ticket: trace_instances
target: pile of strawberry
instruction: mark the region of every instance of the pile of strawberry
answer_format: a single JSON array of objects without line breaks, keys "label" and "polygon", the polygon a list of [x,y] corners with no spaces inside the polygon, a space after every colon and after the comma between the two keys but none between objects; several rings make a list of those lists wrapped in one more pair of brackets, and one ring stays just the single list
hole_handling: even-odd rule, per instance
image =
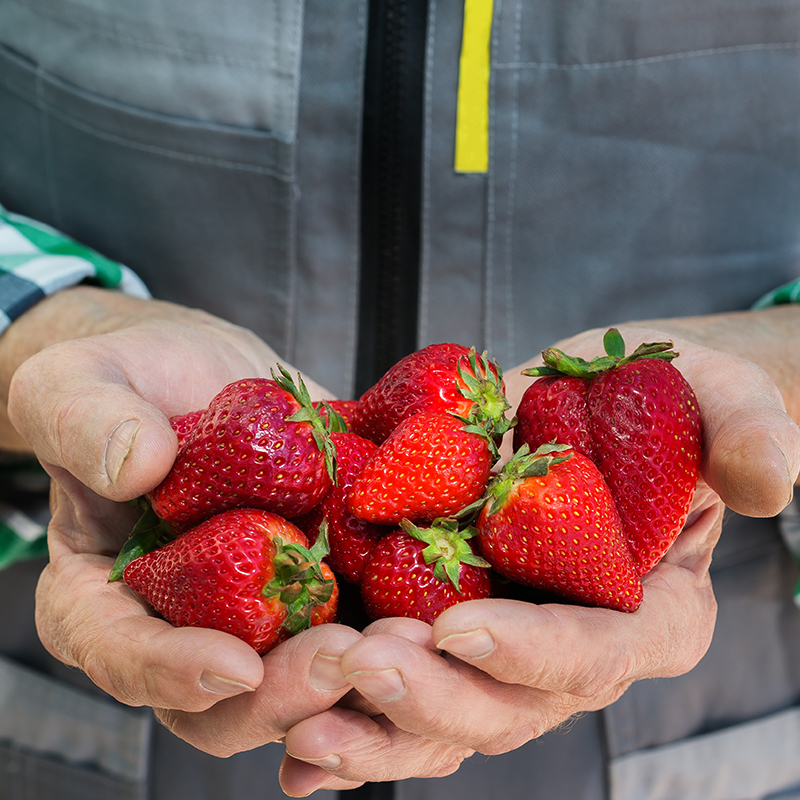
[{"label": "pile of strawberry", "polygon": [[[672,363],[671,343],[644,344],[628,357],[620,334],[612,328],[605,336],[606,355],[587,362],[553,349],[543,352],[544,366],[525,372],[536,379],[528,388],[513,420],[509,418],[501,369],[484,355],[455,344],[433,344],[402,359],[357,401],[312,402],[301,379],[296,385],[283,367],[271,377],[241,380],[224,388],[207,408],[172,420],[180,448],[170,474],[145,500],[146,511],[113,567],[111,580],[122,579],[171,624],[211,627],[237,635],[262,653],[299,630],[336,619],[340,585],[354,586],[368,618],[410,616],[429,622],[454,603],[506,593],[509,585],[534,587],[570,601],[633,612],[643,600],[641,577],[660,561],[686,520],[698,477],[701,441],[699,413],[692,389]],[[500,468],[499,447],[505,434],[513,436],[514,456]]]}]

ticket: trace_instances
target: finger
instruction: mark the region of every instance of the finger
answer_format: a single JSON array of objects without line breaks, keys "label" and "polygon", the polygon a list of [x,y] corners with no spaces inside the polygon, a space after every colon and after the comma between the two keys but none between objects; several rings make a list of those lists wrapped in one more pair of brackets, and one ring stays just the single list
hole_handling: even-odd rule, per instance
[{"label": "finger", "polygon": [[345,651],[361,638],[359,633],[348,627],[335,624],[326,624],[309,629],[283,643],[263,657],[263,679],[254,692],[230,698],[199,714],[176,710],[158,710],[159,719],[176,735],[198,748],[215,756],[225,757],[283,738],[290,729],[304,719],[324,712],[352,689],[341,672],[341,659]]},{"label": "finger", "polygon": [[[373,636],[383,634],[390,634],[401,637],[433,652],[438,653],[431,637],[431,626],[427,623],[412,618],[390,618],[375,620],[362,631],[363,636]],[[356,710],[368,716],[377,716],[381,711],[364,696],[357,692],[351,692],[340,702],[340,706]]]},{"label": "finger", "polygon": [[356,643],[343,658],[342,669],[354,687],[402,729],[438,741],[463,744],[486,754],[505,752],[557,726],[574,713],[601,708],[616,700],[635,679],[682,674],[695,665],[710,644],[716,608],[707,573],[708,556],[720,531],[722,505],[718,502],[710,504],[684,533],[679,548],[646,577],[645,599],[639,610],[631,615],[616,611],[555,604],[541,606],[506,600],[475,601],[452,606],[435,621],[432,633],[436,646],[456,658],[441,658],[429,649],[399,637],[379,633]]},{"label": "finger", "polygon": [[[148,326],[57,344],[31,357],[16,371],[10,388],[9,412],[12,422],[40,459],[68,470],[97,493],[116,500],[128,500],[145,493],[158,483],[172,465],[178,447],[168,417],[205,407],[226,384],[239,378],[269,373],[275,354],[251,333],[200,315],[206,324],[183,325],[159,321]],[[304,379],[313,396],[331,396],[314,382]]]},{"label": "finger", "polygon": [[348,651],[343,661],[343,672],[352,685],[399,728],[415,735],[450,745],[461,746],[489,755],[506,752],[542,735],[578,712],[604,706],[617,699],[625,687],[612,686],[591,699],[497,680],[488,673],[457,658],[439,656],[399,637],[381,636],[367,637]]},{"label": "finger", "polygon": [[240,640],[220,632],[195,628],[176,629],[161,619],[154,617],[144,603],[123,583],[107,583],[112,560],[99,556],[77,554],[60,558],[48,565],[42,574],[37,591],[37,627],[41,640],[50,653],[68,665],[79,667],[102,689],[123,703],[135,706],[163,706],[202,711],[225,697],[254,690],[262,680],[263,666],[255,651]]},{"label": "finger", "polygon": [[716,428],[707,449],[707,480],[732,510],[744,515],[759,517],[774,517],[791,501],[800,466],[800,433],[795,423],[780,409],[750,406],[730,413]]},{"label": "finger", "polygon": [[[622,329],[627,342],[672,340],[680,356],[674,362],[694,389],[700,407],[704,431],[704,477],[731,509],[745,515],[766,517],[775,515],[788,504],[800,471],[800,429],[786,412],[784,402],[775,384],[765,371],[752,362],[718,349],[711,349],[658,329],[677,330],[674,321],[655,322],[656,328],[626,325]],[[586,332],[558,345],[568,352],[588,358],[601,353],[603,330]],[[731,341],[738,342],[740,321],[732,329],[722,321],[721,347],[731,347]],[[528,384],[518,380],[512,386],[515,403]],[[702,340],[709,335],[703,325],[693,331]],[[740,342],[744,348],[747,342],[746,338]]]},{"label": "finger", "polygon": [[363,784],[364,780],[354,781],[348,781],[340,778],[312,761],[306,762],[286,754],[279,769],[279,780],[281,787],[286,795],[292,797],[306,797],[318,790],[340,791],[357,788]]},{"label": "finger", "polygon": [[717,612],[707,568],[721,528],[723,505],[709,499],[708,505],[680,535],[666,557],[644,580],[644,601],[638,610],[631,614],[610,610],[553,604],[539,606],[503,600],[485,600],[459,604],[445,611],[433,624],[433,640],[440,649],[482,669],[499,680],[589,698],[602,694],[606,688],[645,678],[674,676],[685,673],[699,661],[710,643]]},{"label": "finger", "polygon": [[704,476],[709,484],[732,510],[745,515],[763,517],[773,516],[783,509],[792,498],[793,488],[800,472],[800,429],[786,412],[784,402],[777,388],[766,372],[751,362],[736,356],[698,346],[676,338],[675,343],[682,355],[675,362],[694,389],[700,407],[704,433]]},{"label": "finger", "polygon": [[177,450],[177,441],[166,416],[157,408],[134,391],[120,365],[106,352],[97,352],[95,339],[54,346],[32,357],[17,370],[10,389],[9,412],[16,427],[42,461],[64,468],[97,493],[115,500],[128,500],[144,494],[163,478],[173,461]]},{"label": "finger", "polygon": [[367,626],[362,632],[365,636],[384,634],[390,634],[401,637],[434,651],[438,650],[433,643],[431,636],[431,626],[421,620],[409,618],[385,618],[374,621]]},{"label": "finger", "polygon": [[321,788],[343,789],[364,781],[381,782],[417,777],[442,777],[455,771],[464,759],[473,754],[471,748],[428,740],[402,730],[384,716],[370,718],[347,709],[334,708],[327,712],[300,722],[286,734],[287,755],[280,774],[282,789],[292,796],[304,796]]}]

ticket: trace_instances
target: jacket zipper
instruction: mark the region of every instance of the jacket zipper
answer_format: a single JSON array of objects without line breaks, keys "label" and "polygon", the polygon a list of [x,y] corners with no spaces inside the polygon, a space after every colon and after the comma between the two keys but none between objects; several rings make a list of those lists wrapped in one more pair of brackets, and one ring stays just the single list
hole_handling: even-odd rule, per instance
[{"label": "jacket zipper", "polygon": [[428,0],[370,0],[364,95],[361,192],[361,268],[356,386],[357,396],[373,384],[391,365],[417,347],[418,307],[420,259],[420,222],[424,67]]}]

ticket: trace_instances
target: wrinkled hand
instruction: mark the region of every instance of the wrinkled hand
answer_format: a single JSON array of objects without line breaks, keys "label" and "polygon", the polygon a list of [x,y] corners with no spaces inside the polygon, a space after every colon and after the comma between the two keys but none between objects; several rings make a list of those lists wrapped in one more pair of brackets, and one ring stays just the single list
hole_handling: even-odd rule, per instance
[{"label": "wrinkled hand", "polygon": [[[178,445],[167,417],[202,407],[227,383],[242,376],[267,375],[276,362],[275,353],[250,333],[208,315],[166,304],[122,298],[110,293],[77,292],[54,302],[72,305],[80,327],[77,332],[64,323],[63,307],[44,338],[63,339],[33,355],[17,370],[10,388],[9,410],[13,423],[52,476],[52,522],[49,529],[50,562],[41,577],[37,594],[37,626],[44,645],[59,660],[82,669],[100,687],[125,704],[155,706],[164,722],[178,735],[200,748],[222,756],[282,738],[291,726],[330,707],[349,690],[339,670],[339,657],[361,634],[344,626],[329,625],[309,630],[261,658],[248,645],[225,633],[194,628],[176,629],[157,617],[122,583],[108,584],[109,569],[134,522],[134,510],[124,503],[148,491],[162,479],[174,460]],[[49,308],[45,305],[35,313],[47,328]]]},{"label": "wrinkled hand", "polygon": [[[644,602],[635,614],[555,604],[539,606],[507,600],[477,600],[447,609],[431,627],[406,620],[385,620],[375,624],[343,655],[342,672],[365,700],[354,705],[371,717],[340,706],[299,724],[288,732],[281,784],[289,794],[304,795],[318,788],[336,788],[341,780],[385,780],[448,774],[473,752],[496,754],[509,751],[557,726],[575,714],[602,708],[616,700],[634,680],[681,675],[693,668],[710,644],[717,609],[708,572],[714,547],[720,534],[724,504],[745,515],[775,515],[789,501],[800,466],[800,431],[786,412],[780,393],[765,372],[750,362],[660,332],[624,327],[623,333],[630,344],[674,338],[682,356],[676,361],[696,391],[703,416],[705,443],[703,474],[687,524],[662,562],[644,578]],[[587,358],[600,353],[602,331],[594,331],[557,345]],[[515,406],[529,380],[512,381],[518,370],[505,372]]]}]

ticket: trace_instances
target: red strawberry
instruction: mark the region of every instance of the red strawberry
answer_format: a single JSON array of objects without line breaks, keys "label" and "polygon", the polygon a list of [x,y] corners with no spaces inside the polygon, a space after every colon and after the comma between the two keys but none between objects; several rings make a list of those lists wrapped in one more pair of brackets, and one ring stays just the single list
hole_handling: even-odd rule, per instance
[{"label": "red strawberry", "polygon": [[545,445],[532,454],[524,445],[490,483],[485,504],[477,520],[479,550],[496,571],[514,581],[548,591],[578,602],[625,611],[635,611],[642,601],[642,589],[611,494],[601,475],[590,459],[564,445]]},{"label": "red strawberry", "polygon": [[504,415],[509,406],[504,394],[501,370],[494,363],[490,363],[485,352],[479,360],[474,350],[452,342],[430,345],[403,358],[387,371],[384,376],[359,399],[350,430],[381,444],[404,419],[421,412],[453,413],[464,419],[468,418],[483,425],[498,441],[510,426]]},{"label": "red strawberry", "polygon": [[467,425],[448,413],[422,412],[405,419],[367,462],[353,483],[347,497],[347,508],[360,519],[383,524],[398,524],[404,517],[416,521],[428,521],[453,515],[482,496],[494,461],[491,443],[478,427]]},{"label": "red strawberry", "polygon": [[346,505],[346,496],[354,480],[368,460],[378,448],[376,444],[355,434],[344,432],[333,432],[331,438],[337,451],[337,482],[329,491],[320,504],[302,519],[294,521],[306,534],[310,541],[314,541],[323,519],[327,524],[330,551],[325,560],[334,570],[349,582],[359,584],[366,561],[376,542],[392,529],[362,520],[352,515]]},{"label": "red strawberry", "polygon": [[180,450],[195,428],[205,410],[201,409],[181,415],[171,417],[169,421],[171,426],[178,438],[178,446]]},{"label": "red strawberry", "polygon": [[390,533],[375,546],[365,568],[361,589],[366,612],[373,619],[388,617],[412,617],[431,623],[445,609],[457,603],[472,599],[488,598],[491,594],[491,578],[487,563],[475,554],[467,540],[476,533],[472,527],[460,532],[456,520],[441,520],[429,528],[418,528],[404,519],[402,529]]},{"label": "red strawberry", "polygon": [[594,460],[610,488],[625,529],[638,572],[643,576],[661,559],[685,523],[698,481],[702,436],[698,405],[690,385],[670,362],[677,356],[670,342],[643,344],[628,358],[619,332],[610,328],[604,340],[607,355],[589,362],[572,358],[553,348],[543,352],[546,366],[524,371],[527,375],[542,376],[527,389],[518,409],[518,424],[514,440],[515,449],[525,442],[532,449],[552,440],[568,443]]},{"label": "red strawberry", "polygon": [[306,548],[307,540],[297,528],[279,516],[262,510],[238,509],[215,516],[161,548],[141,556],[128,564],[124,571],[124,581],[175,627],[193,626],[216,629],[236,636],[249,644],[259,653],[264,653],[281,641],[311,626],[333,621],[336,611],[338,591],[332,571],[319,561],[324,552],[324,539],[310,551]]},{"label": "red strawberry", "polygon": [[531,384],[524,393],[517,410],[517,420],[513,434],[513,447],[516,452],[524,443],[534,450],[541,444],[555,441],[568,443],[585,455],[593,457],[595,448],[587,403],[589,380],[563,375],[543,377]]},{"label": "red strawberry", "polygon": [[150,496],[153,509],[163,519],[182,530],[224,510],[244,507],[263,508],[290,518],[304,514],[319,502],[330,487],[335,467],[335,452],[319,415],[313,408],[302,379],[297,387],[283,368],[280,375],[271,379],[253,378],[238,381],[227,386],[214,398],[186,439],[169,474]]}]

